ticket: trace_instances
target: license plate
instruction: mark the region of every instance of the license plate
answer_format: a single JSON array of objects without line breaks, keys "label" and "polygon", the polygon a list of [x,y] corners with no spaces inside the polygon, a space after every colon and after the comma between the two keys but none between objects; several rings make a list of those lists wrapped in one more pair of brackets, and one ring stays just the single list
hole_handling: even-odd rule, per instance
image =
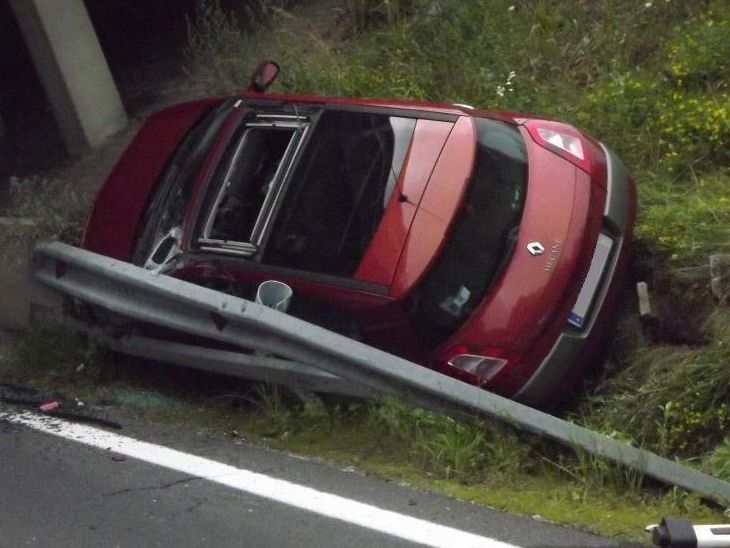
[{"label": "license plate", "polygon": [[614,243],[612,239],[604,234],[600,234],[598,240],[587,276],[582,287],[575,304],[568,317],[568,323],[578,328],[583,328],[590,308],[599,285]]}]

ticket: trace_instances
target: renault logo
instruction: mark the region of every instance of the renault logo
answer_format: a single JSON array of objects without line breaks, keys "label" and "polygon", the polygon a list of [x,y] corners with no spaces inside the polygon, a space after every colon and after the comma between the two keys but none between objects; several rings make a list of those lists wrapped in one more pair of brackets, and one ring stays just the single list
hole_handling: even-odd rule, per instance
[{"label": "renault logo", "polygon": [[528,244],[527,249],[530,254],[534,256],[538,256],[543,254],[545,250],[544,246],[539,242],[535,241]]}]

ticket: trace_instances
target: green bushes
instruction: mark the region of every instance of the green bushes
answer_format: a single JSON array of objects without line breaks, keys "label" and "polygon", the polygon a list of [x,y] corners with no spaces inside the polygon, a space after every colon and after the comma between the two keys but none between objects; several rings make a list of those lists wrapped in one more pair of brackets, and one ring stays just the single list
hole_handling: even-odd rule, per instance
[{"label": "green bushes", "polygon": [[664,454],[690,456],[702,455],[722,440],[730,421],[730,313],[719,309],[709,318],[706,330],[709,336],[709,344],[696,347],[683,347],[660,345],[637,348],[627,360],[629,365],[612,380],[607,394],[593,399],[588,404],[584,417],[593,427],[605,432],[621,431],[637,444]]},{"label": "green bushes", "polygon": [[655,170],[660,169],[685,175],[689,171],[710,171],[715,167],[726,166],[730,158],[730,97],[728,89],[730,45],[727,38],[730,10],[725,2],[716,2],[706,10],[695,8],[695,13],[667,29],[667,41],[658,44],[655,54],[637,66],[628,66],[626,72],[610,72],[590,86],[583,102],[578,118],[596,133],[608,139],[636,166]]},{"label": "green bushes", "polygon": [[560,117],[581,125],[613,145],[634,167],[683,173],[725,165],[730,158],[730,110],[727,86],[730,43],[726,38],[730,16],[726,2],[636,2],[632,0],[577,0],[566,4],[543,1],[483,0],[464,2],[455,0],[342,0],[334,28],[318,29],[315,25],[302,33],[279,1],[277,9],[268,8],[266,20],[274,25],[271,44],[254,44],[246,38],[245,24],[222,12],[215,1],[203,1],[190,27],[190,56],[194,73],[216,91],[242,89],[259,55],[275,55],[284,68],[280,82],[285,91],[462,102],[484,107],[531,111]]},{"label": "green bushes", "polygon": [[635,167],[681,173],[726,163],[730,152],[730,117],[726,90],[728,47],[724,39],[728,10],[721,1],[704,11],[700,3],[664,2],[630,2],[626,0],[581,1],[563,3],[486,0],[473,1],[363,2],[346,2],[359,35],[353,40],[338,44],[317,39],[306,56],[301,55],[300,45],[284,38],[278,45],[286,72],[282,81],[286,91],[462,102],[489,108],[506,108],[544,113],[573,121],[610,143]]},{"label": "green bushes", "polygon": [[661,129],[660,140],[663,158],[670,169],[682,168],[703,171],[706,165],[727,166],[730,159],[730,92],[727,85],[730,80],[730,42],[727,38],[730,28],[730,5],[726,2],[713,2],[707,10],[698,12],[695,16],[675,27],[664,49],[666,57],[665,67],[667,92],[658,105],[659,113],[656,126]]},{"label": "green bushes", "polygon": [[727,38],[730,31],[730,5],[723,1],[714,1],[705,11],[700,11],[686,21],[677,26],[667,46],[667,69],[679,87],[690,88],[712,90],[726,88],[730,74],[730,42]]},{"label": "green bushes", "polygon": [[222,9],[219,0],[197,0],[194,16],[187,20],[187,69],[193,79],[202,85],[208,93],[239,93],[247,88],[251,71],[261,58],[267,56],[265,46],[250,38],[252,29],[269,25],[276,16],[287,8],[291,0],[261,0],[247,4],[236,12],[227,12]]},{"label": "green bushes", "polygon": [[677,90],[662,99],[658,105],[659,114],[656,125],[659,131],[659,143],[662,159],[668,170],[695,171],[706,171],[705,166],[717,165],[722,166],[730,163],[730,93],[716,93],[710,94]]},{"label": "green bushes", "polygon": [[[414,2],[391,11],[388,25],[376,29],[334,50],[328,50],[326,57],[311,56],[306,59],[299,58],[296,51],[283,47],[285,58],[298,58],[295,73],[289,74],[286,83],[287,90],[367,96],[381,96],[428,100],[469,102],[486,106],[497,104],[502,98],[497,93],[498,86],[503,85],[509,74],[515,70],[514,81],[520,77],[519,66],[500,59],[500,45],[495,39],[505,20],[518,18],[509,10],[511,3],[506,1],[482,2],[432,1]],[[412,11],[410,18],[403,16]]]},{"label": "green bushes", "polygon": [[631,167],[644,163],[656,165],[660,158],[659,130],[654,122],[659,114],[658,102],[664,93],[661,79],[657,80],[656,75],[646,74],[639,71],[631,71],[602,79],[590,87],[582,99],[576,118],[579,124],[589,128],[604,141],[617,150]]},{"label": "green bushes", "polygon": [[187,53],[190,70],[195,80],[202,83],[208,93],[229,93],[243,89],[246,76],[243,60],[248,54],[249,41],[242,25],[230,14],[224,12],[217,1],[199,1],[196,5],[196,11],[194,17],[188,21],[188,40]]},{"label": "green bushes", "polygon": [[708,459],[709,468],[713,474],[727,481],[730,481],[730,438],[726,438],[720,445],[718,445]]}]

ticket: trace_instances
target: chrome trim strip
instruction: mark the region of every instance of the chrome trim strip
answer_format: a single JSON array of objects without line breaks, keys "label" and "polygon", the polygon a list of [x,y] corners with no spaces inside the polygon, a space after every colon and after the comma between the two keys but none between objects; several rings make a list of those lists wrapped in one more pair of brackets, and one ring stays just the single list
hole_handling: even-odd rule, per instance
[{"label": "chrome trim strip", "polygon": [[308,118],[304,116],[290,115],[286,114],[266,113],[258,113],[256,117],[259,119],[268,119],[295,120],[304,123],[308,122]]},{"label": "chrome trim strip", "polygon": [[201,246],[200,249],[206,251],[225,254],[228,254],[245,257],[249,257],[255,253],[255,249],[251,251],[239,250],[231,248],[223,247],[219,247]]},{"label": "chrome trim strip", "polygon": [[245,144],[246,138],[248,134],[248,130],[244,132],[236,146],[236,150],[224,176],[224,181],[217,193],[215,201],[210,209],[202,232],[202,237],[198,240],[206,239],[210,239],[210,234],[213,225],[214,219],[219,207],[223,196],[227,188],[231,185],[230,176],[234,166],[237,162],[241,152]]},{"label": "chrome trim strip", "polygon": [[273,120],[269,122],[250,122],[246,123],[246,128],[255,127],[266,127],[280,129],[285,128],[296,129],[302,127],[305,122],[297,123],[290,121],[277,122],[276,120]]},{"label": "chrome trim strip", "polygon": [[[292,149],[296,149],[302,138],[302,134],[297,134],[296,129],[294,125],[295,130],[290,139],[286,149],[277,167],[275,174],[271,180],[261,207],[259,211],[251,231],[250,240],[253,245],[260,245],[263,224],[274,203],[272,198],[275,194],[278,195],[278,190],[283,183],[283,179],[282,174],[288,172],[287,168],[290,163],[292,155]],[[278,129],[280,126],[274,126]]]},{"label": "chrome trim strip", "polygon": [[[252,231],[252,235],[251,240],[255,245],[260,246],[272,220],[276,206],[280,201],[291,172],[294,167],[294,163],[292,160],[298,156],[305,142],[311,126],[307,124],[298,136],[298,138],[292,139],[287,149],[274,179],[275,182],[267,194],[263,206]],[[280,176],[279,171],[284,165],[284,171]],[[265,217],[261,217],[265,212]]]},{"label": "chrome trim strip", "polygon": [[606,200],[604,206],[604,217],[608,217],[610,209],[614,184],[613,183],[613,164],[612,155],[606,147],[601,143],[599,143],[606,159],[607,179],[607,191]]}]

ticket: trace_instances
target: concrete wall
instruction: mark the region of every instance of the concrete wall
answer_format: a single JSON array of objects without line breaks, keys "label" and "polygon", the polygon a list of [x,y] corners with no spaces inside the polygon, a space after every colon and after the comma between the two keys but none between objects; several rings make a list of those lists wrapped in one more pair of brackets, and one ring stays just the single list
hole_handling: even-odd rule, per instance
[{"label": "concrete wall", "polygon": [[30,272],[30,257],[31,253],[26,242],[17,242],[0,250],[0,281],[2,285],[0,289],[0,330],[19,331],[28,329],[31,325],[30,321],[31,311],[34,306],[57,311],[60,315],[62,307],[60,294],[47,289],[34,281]]},{"label": "concrete wall", "polygon": [[67,147],[71,153],[80,153],[97,146],[107,137],[126,125],[127,118],[114,82],[85,7],[82,0],[9,0],[31,54],[35,67],[52,107]]}]

